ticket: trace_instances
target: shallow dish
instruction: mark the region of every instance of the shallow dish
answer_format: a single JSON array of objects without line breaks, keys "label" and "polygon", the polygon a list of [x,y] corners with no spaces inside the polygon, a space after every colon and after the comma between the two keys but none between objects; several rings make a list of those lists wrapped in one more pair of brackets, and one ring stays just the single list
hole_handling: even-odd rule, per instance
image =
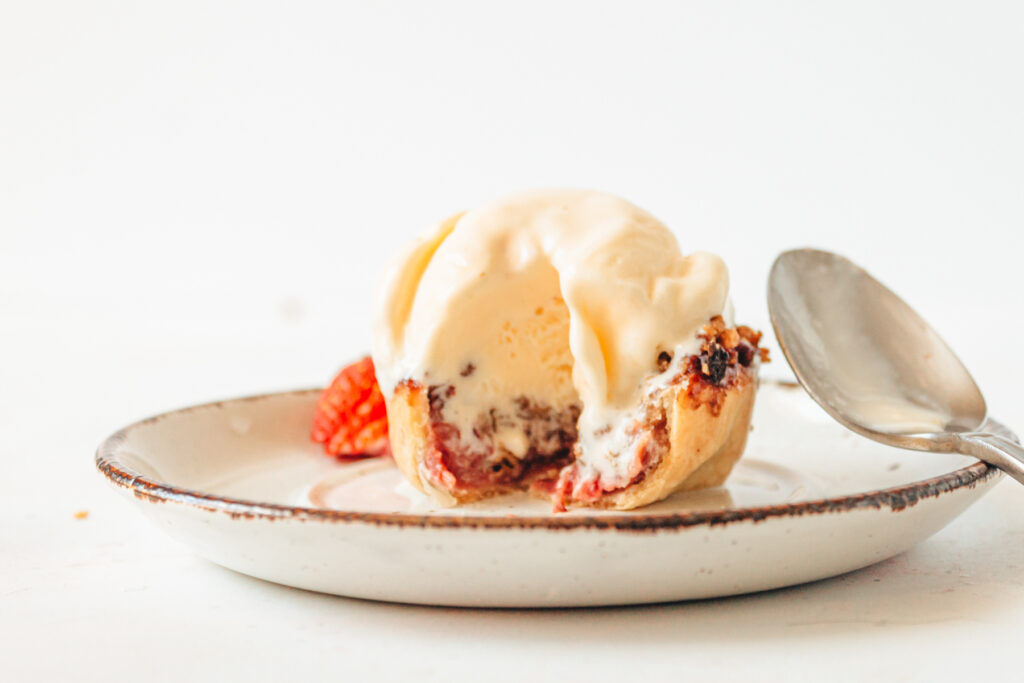
[{"label": "shallow dish", "polygon": [[308,441],[308,428],[319,390],[279,393],[194,406],[135,423],[106,439],[96,455],[97,466],[107,479],[169,534],[212,561],[245,574],[296,587],[361,598],[436,605],[550,607],[647,603],[723,596],[776,588],[833,576],[875,563],[904,551],[945,526],[1001,479],[999,470],[964,456],[894,450],[862,438],[837,425],[796,385],[766,383],[760,388],[747,453],[724,487],[678,495],[631,513],[581,510],[552,514],[549,503],[520,495],[442,510],[403,481],[389,459],[335,462]]}]

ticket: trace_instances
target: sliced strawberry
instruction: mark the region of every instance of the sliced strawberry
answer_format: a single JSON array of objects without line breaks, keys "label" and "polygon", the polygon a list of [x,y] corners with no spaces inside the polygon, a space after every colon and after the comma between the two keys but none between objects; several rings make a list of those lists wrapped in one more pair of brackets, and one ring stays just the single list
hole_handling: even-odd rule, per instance
[{"label": "sliced strawberry", "polygon": [[315,411],[311,433],[311,437],[314,442],[323,444],[326,453],[338,457],[377,456],[390,454],[390,447],[385,402],[376,380],[372,359],[367,357],[342,369],[321,395]]}]

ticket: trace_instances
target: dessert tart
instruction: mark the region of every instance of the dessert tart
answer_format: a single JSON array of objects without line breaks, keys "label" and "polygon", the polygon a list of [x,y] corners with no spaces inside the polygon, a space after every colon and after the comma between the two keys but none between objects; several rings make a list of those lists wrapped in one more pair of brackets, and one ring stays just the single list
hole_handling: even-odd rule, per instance
[{"label": "dessert tart", "polygon": [[675,491],[720,485],[744,451],[756,389],[758,367],[768,356],[759,346],[760,333],[732,321],[727,269],[718,257],[700,251],[683,256],[672,232],[650,214],[615,196],[580,190],[547,190],[517,194],[451,217],[401,253],[387,270],[381,287],[374,326],[373,366],[386,412],[389,451],[409,482],[444,505],[455,505],[522,489],[551,498],[556,508],[591,506],[625,510],[658,501]]}]

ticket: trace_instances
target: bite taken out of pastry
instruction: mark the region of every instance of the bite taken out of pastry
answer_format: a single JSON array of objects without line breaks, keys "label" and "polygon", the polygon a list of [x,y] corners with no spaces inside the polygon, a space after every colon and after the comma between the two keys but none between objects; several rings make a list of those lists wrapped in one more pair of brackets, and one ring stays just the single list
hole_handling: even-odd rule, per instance
[{"label": "bite taken out of pastry", "polygon": [[589,506],[626,510],[661,500],[675,491],[721,485],[745,449],[760,363],[767,358],[758,332],[732,322],[727,270],[720,258],[700,251],[683,256],[672,232],[651,215],[620,198],[583,190],[547,190],[517,194],[451,217],[401,253],[385,274],[376,310],[373,358],[386,407],[391,453],[407,480],[442,504],[453,505],[524,489],[550,498],[556,507]]}]

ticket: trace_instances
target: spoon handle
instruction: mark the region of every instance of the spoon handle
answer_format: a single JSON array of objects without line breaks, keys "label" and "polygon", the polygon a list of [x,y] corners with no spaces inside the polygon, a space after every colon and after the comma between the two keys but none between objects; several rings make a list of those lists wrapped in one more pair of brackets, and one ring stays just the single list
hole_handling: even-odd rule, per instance
[{"label": "spoon handle", "polygon": [[1024,448],[1019,444],[1005,437],[989,433],[972,433],[961,436],[962,452],[980,459],[999,468],[1024,485]]}]

